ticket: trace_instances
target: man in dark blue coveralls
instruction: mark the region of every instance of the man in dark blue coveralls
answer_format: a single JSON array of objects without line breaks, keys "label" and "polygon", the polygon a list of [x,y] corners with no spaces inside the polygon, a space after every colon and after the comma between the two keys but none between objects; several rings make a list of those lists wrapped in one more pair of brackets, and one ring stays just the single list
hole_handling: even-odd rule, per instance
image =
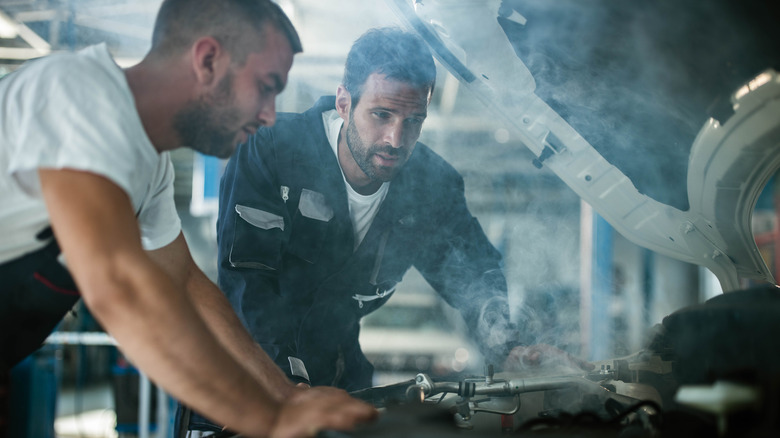
[{"label": "man in dark blue coveralls", "polygon": [[[501,267],[501,257],[467,208],[461,175],[427,146],[417,143],[434,87],[436,71],[431,54],[420,38],[397,29],[372,29],[358,39],[348,54],[342,83],[335,96],[321,97],[310,110],[300,114],[279,114],[273,128],[262,128],[237,150],[226,167],[221,186],[218,231],[219,284],[249,332],[283,370],[290,371],[289,356],[303,359],[312,384],[335,386],[351,391],[372,386],[373,367],[360,350],[359,320],[390,299],[398,282],[413,265],[446,301],[460,311],[486,359],[495,364],[533,362],[543,354],[566,355],[548,346],[515,347],[519,338],[509,322],[506,282]],[[189,427],[210,429],[195,413]]]},{"label": "man in dark blue coveralls", "polygon": [[[372,29],[356,41],[348,55],[343,82],[335,96],[323,97],[309,110],[301,114],[279,114],[275,127],[261,130],[239,149],[227,167],[222,183],[218,226],[220,286],[251,333],[282,368],[287,368],[288,355],[303,359],[313,383],[354,390],[371,386],[373,368],[361,351],[358,340],[360,318],[386,303],[407,270],[413,265],[448,303],[460,310],[473,335],[483,338],[493,324],[507,324],[506,283],[501,267],[501,257],[466,206],[463,181],[458,172],[425,145],[417,143],[434,87],[436,69],[430,52],[417,36],[395,29]],[[500,364],[510,349],[503,341],[482,352]]]}]

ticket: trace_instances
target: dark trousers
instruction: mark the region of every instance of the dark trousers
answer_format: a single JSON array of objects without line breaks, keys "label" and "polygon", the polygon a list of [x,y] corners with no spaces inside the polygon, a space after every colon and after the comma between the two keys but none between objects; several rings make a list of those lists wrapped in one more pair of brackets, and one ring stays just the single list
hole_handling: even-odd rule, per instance
[{"label": "dark trousers", "polygon": [[70,274],[56,259],[60,251],[53,240],[49,245],[38,251],[0,265],[0,437],[5,437],[8,423],[9,383],[9,369],[42,346],[43,342],[70,309],[76,304],[80,296]]},{"label": "dark trousers", "polygon": [[181,404],[177,402],[177,409],[175,414],[173,438],[185,438],[188,431],[209,431],[215,433],[215,437],[228,436],[235,436],[235,433],[223,429],[211,421]]}]

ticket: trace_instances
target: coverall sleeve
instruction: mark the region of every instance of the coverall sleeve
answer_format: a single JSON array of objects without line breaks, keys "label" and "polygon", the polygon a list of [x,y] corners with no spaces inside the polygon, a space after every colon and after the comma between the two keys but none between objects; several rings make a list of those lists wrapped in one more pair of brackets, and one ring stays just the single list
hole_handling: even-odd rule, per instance
[{"label": "coverall sleeve", "polygon": [[465,201],[463,179],[458,175],[457,181],[443,196],[448,201],[436,203],[443,208],[432,216],[433,220],[426,235],[430,236],[423,251],[419,251],[415,266],[434,289],[452,306],[460,311],[469,329],[470,334],[480,348],[482,353],[490,363],[501,364],[513,346],[517,345],[517,333],[510,319],[507,298],[507,286],[502,267],[502,256],[488,239],[477,220],[469,211]]}]

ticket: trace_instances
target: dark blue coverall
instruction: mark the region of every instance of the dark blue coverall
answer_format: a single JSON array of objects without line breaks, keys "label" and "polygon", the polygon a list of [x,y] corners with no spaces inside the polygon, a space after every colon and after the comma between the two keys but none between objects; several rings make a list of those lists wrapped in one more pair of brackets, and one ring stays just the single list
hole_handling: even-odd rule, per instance
[{"label": "dark blue coverall", "polygon": [[[423,144],[418,143],[409,160],[390,183],[389,191],[364,239],[354,251],[353,227],[349,214],[345,182],[323,126],[322,113],[335,108],[335,96],[320,98],[314,107],[301,114],[280,113],[273,128],[262,128],[240,147],[228,163],[221,184],[218,230],[219,285],[254,338],[283,370],[289,373],[288,355],[300,358],[305,364],[312,384],[340,387],[350,391],[371,386],[373,367],[362,353],[358,340],[360,318],[384,305],[408,269],[414,266],[447,303],[460,311],[475,337],[482,306],[493,297],[506,299],[506,283],[501,267],[501,257],[466,206],[463,180],[456,170]],[[509,349],[502,345],[501,351],[483,351],[484,355],[503,358]]]}]

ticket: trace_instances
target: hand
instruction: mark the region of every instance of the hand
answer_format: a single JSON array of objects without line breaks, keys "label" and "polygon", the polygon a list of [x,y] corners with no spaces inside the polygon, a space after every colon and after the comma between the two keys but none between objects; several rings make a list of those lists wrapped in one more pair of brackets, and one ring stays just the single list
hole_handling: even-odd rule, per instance
[{"label": "hand", "polygon": [[374,420],[378,414],[377,410],[371,405],[351,397],[345,390],[329,387],[314,387],[309,389],[303,389],[295,391],[292,396],[283,403],[270,436],[274,438],[293,438],[314,437],[320,430],[351,430],[358,424]]},{"label": "hand", "polygon": [[538,344],[529,346],[518,346],[513,348],[504,362],[502,369],[505,371],[516,371],[523,370],[534,367],[564,367],[569,369],[589,371],[596,367],[591,363],[576,357],[564,351],[550,345],[544,344]]}]

